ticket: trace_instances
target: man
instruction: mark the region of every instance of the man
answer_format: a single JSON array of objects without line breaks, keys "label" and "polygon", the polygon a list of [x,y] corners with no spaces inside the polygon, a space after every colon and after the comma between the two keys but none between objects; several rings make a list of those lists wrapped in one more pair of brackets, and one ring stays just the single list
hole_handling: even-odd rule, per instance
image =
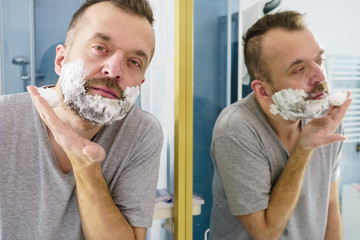
[{"label": "man", "polygon": [[[151,226],[154,207],[159,161],[163,138],[160,125],[152,115],[136,108],[134,102],[144,79],[145,72],[153,55],[155,46],[152,11],[147,0],[119,0],[99,1],[92,0],[84,3],[74,15],[69,27],[64,45],[56,46],[55,72],[60,76],[56,86],[38,92],[51,92],[55,89],[55,100],[48,97],[42,98],[34,87],[28,87],[30,94],[25,93],[0,97],[1,120],[3,128],[0,138],[0,157],[1,161],[0,186],[0,235],[2,239],[144,239],[147,227]],[[57,106],[52,109],[49,104]]]},{"label": "man", "polygon": [[340,124],[351,102],[350,97],[340,106],[331,106],[324,116],[312,120],[299,118],[294,120],[287,120],[279,115],[271,113],[270,108],[274,104],[272,96],[283,89],[304,90],[308,97],[301,100],[311,102],[327,100],[325,90],[318,91],[318,86],[326,81],[323,59],[324,51],[304,22],[303,15],[292,11],[285,11],[263,17],[250,28],[244,37],[244,50],[245,60],[251,80],[253,92],[245,98],[223,110],[216,122],[213,133],[211,153],[215,167],[213,183],[213,204],[210,228],[211,240],[262,239],[341,239],[341,223],[338,198],[339,156],[342,141],[346,139],[341,133]]}]

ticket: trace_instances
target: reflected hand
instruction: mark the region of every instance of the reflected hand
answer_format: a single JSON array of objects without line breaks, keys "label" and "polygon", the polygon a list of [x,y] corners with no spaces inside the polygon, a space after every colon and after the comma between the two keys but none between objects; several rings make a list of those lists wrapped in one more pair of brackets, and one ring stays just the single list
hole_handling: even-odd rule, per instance
[{"label": "reflected hand", "polygon": [[36,88],[32,86],[30,86],[27,88],[29,92],[37,110],[43,120],[54,136],[56,141],[62,148],[64,150],[72,165],[73,169],[86,167],[95,163],[98,163],[104,160],[106,155],[105,151],[100,145],[89,140],[81,136],[63,122],[56,114],[45,99],[41,97]]},{"label": "reflected hand", "polygon": [[338,127],[342,121],[352,101],[350,97],[350,91],[348,94],[348,99],[340,106],[331,106],[328,112],[324,117],[316,119],[311,120],[304,128],[298,138],[297,145],[299,147],[310,150],[325,145],[331,144],[340,141],[346,140],[346,137],[340,134],[333,134]]}]

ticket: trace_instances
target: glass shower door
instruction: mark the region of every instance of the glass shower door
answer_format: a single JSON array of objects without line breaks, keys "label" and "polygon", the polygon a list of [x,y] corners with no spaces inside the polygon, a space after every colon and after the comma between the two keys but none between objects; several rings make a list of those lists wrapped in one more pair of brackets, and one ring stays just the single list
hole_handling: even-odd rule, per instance
[{"label": "glass shower door", "polygon": [[0,66],[1,74],[1,90],[2,94],[7,94],[16,93],[24,91],[24,86],[30,84],[30,77],[26,78],[30,70],[30,24],[29,7],[30,1],[26,0],[0,0],[0,18],[1,40],[0,52],[1,68]]},{"label": "glass shower door", "polygon": [[56,53],[56,46],[64,41],[68,25],[72,15],[80,6],[85,1],[81,0],[73,0],[53,1],[45,0],[0,0],[0,72],[1,94],[11,94],[26,91],[26,86],[31,84],[36,86],[51,85],[56,83],[58,77],[54,70],[54,60]]}]

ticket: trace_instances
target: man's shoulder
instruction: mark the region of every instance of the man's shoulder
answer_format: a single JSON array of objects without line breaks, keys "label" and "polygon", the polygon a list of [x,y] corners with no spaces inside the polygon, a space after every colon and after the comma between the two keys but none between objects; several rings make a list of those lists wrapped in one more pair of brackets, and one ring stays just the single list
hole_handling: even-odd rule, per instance
[{"label": "man's shoulder", "polygon": [[21,92],[23,93],[10,94],[4,95],[0,95],[0,106],[6,106],[13,105],[21,103],[30,103],[30,95],[26,92]]},{"label": "man's shoulder", "polygon": [[114,136],[119,134],[123,136],[125,135],[130,136],[148,135],[152,135],[155,139],[160,138],[163,136],[162,132],[162,128],[159,122],[154,115],[141,109],[140,110],[135,104],[129,111],[124,118],[109,125],[105,129],[104,133],[109,134]]},{"label": "man's shoulder", "polygon": [[256,101],[252,95],[250,95],[245,98],[238,101],[230,105],[223,109],[218,118],[216,122],[216,127],[223,127],[228,128],[228,127],[232,128],[237,126],[239,127],[259,121],[261,116],[263,114],[260,109],[257,105]]},{"label": "man's shoulder", "polygon": [[161,125],[157,118],[152,114],[146,111],[139,108],[135,105],[130,111],[127,116],[128,120],[137,122],[139,124],[144,125],[148,125],[148,126],[161,129]]},{"label": "man's shoulder", "polygon": [[22,93],[5,95],[1,95],[0,98],[0,111],[4,113],[5,113],[5,115],[15,114],[19,114],[26,115],[26,112],[28,112],[31,110],[32,102],[30,96],[27,92]]}]

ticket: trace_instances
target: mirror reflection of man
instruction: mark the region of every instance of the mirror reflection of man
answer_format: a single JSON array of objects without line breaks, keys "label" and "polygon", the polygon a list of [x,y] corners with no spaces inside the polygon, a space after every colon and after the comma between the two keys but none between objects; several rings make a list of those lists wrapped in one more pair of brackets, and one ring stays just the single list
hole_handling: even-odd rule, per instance
[{"label": "mirror reflection of man", "polygon": [[341,239],[342,231],[338,197],[339,155],[344,138],[340,124],[351,102],[350,96],[341,106],[331,106],[324,116],[312,120],[306,119],[287,120],[270,112],[270,106],[274,103],[272,97],[275,92],[286,89],[302,89],[310,96],[305,101],[322,101],[327,98],[325,90],[317,91],[318,85],[326,81],[323,59],[324,51],[312,33],[306,26],[302,15],[293,11],[286,11],[265,16],[256,22],[247,32],[244,37],[244,50],[245,60],[251,80],[253,93],[223,110],[216,122],[213,134],[211,153],[215,167],[213,183],[213,204],[210,228],[211,240],[278,239]]},{"label": "mirror reflection of man", "polygon": [[153,56],[155,45],[154,33],[152,28],[153,18],[152,10],[147,0],[123,0],[95,1],[86,1],[74,15],[69,27],[64,46],[60,45],[56,47],[55,70],[60,77],[55,87],[43,89],[47,94],[50,90],[58,101],[53,109],[34,87],[29,87],[29,92],[15,95],[1,96],[0,103],[1,119],[3,129],[0,135],[0,236],[5,239],[145,239],[146,228],[151,226],[154,207],[160,155],[163,137],[160,125],[153,116],[137,108],[134,103],[144,79],[145,72]]}]

